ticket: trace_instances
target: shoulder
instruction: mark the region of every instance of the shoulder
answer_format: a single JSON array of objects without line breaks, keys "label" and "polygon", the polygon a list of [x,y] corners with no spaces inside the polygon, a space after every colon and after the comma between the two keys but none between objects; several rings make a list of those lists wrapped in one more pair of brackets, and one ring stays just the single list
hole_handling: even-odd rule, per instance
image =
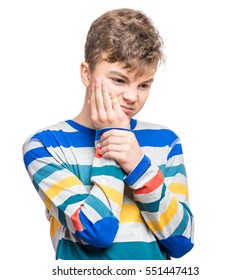
[{"label": "shoulder", "polygon": [[147,139],[152,139],[152,141],[157,141],[159,144],[160,142],[164,145],[168,145],[170,146],[180,141],[178,136],[173,130],[166,126],[158,124],[146,122],[138,121],[137,119],[136,127],[135,125],[134,132],[138,137],[143,138],[147,141]]},{"label": "shoulder", "polygon": [[65,121],[61,121],[57,123],[43,128],[36,131],[27,137],[27,138],[24,143],[24,144],[28,143],[32,141],[41,141],[45,140],[53,135],[60,133],[74,132],[74,129]]}]

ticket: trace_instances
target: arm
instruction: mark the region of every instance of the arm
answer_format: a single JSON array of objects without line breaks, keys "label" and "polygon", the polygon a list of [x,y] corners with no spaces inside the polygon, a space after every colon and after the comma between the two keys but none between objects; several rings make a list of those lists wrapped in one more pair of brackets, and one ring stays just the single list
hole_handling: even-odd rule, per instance
[{"label": "arm", "polygon": [[108,247],[113,241],[118,229],[120,212],[123,199],[124,185],[124,172],[117,164],[114,159],[106,158],[101,157],[99,153],[100,149],[100,138],[106,127],[118,127],[126,129],[130,126],[129,120],[121,109],[115,94],[108,92],[107,86],[98,79],[91,86],[90,100],[88,102],[90,107],[91,119],[96,130],[95,147],[96,151],[91,170],[91,182],[81,182],[77,176],[71,171],[71,166],[63,159],[64,153],[57,155],[60,146],[53,150],[53,145],[39,134],[34,137],[25,143],[23,149],[25,165],[34,185],[42,199],[52,215],[80,239],[96,247]]},{"label": "arm", "polygon": [[[83,241],[97,247],[107,247],[112,243],[118,229],[118,222],[122,201],[124,186],[123,178],[124,173],[113,160],[109,160],[96,157],[94,158],[91,173],[91,182],[81,182],[80,179],[71,172],[71,168],[54,149],[37,135],[36,137],[26,142],[23,147],[24,161],[29,175],[38,193],[53,216],[63,225]],[[99,146],[99,139],[100,131],[97,131],[95,146]]]},{"label": "arm", "polygon": [[[167,157],[166,165],[163,172],[144,154],[134,134],[128,130],[124,130],[110,129],[102,134],[99,152],[100,157],[115,160],[128,176],[124,180],[134,191],[134,197],[148,226],[159,240],[160,244],[169,255],[175,257],[181,257],[193,248],[193,217],[188,205],[188,197],[186,177],[181,146],[176,135],[172,135],[174,139]],[[114,116],[123,116],[116,95],[111,94],[109,99],[108,90],[97,81],[93,88],[93,92],[91,101],[92,107],[92,113],[94,124],[97,123],[97,127],[101,126],[104,120],[107,122],[112,119],[114,121],[110,125],[112,128],[115,120]],[[117,119],[126,119],[118,117]]]},{"label": "arm", "polygon": [[187,182],[181,147],[178,138],[173,145],[169,153],[163,174],[158,166],[154,165],[147,156],[144,156],[137,166],[127,177],[125,181],[134,191],[134,198],[147,224],[158,239],[164,250],[172,257],[179,258],[191,250],[193,246],[193,216],[189,208]]}]

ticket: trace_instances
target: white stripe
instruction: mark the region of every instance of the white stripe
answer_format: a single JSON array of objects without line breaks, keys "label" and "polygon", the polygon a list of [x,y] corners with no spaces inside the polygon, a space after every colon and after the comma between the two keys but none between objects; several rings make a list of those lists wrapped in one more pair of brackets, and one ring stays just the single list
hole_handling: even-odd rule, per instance
[{"label": "white stripe", "polygon": [[156,239],[150,229],[144,224],[140,223],[130,222],[131,223],[126,223],[120,224],[119,229],[116,236],[114,240],[114,243],[119,242],[131,242],[135,241],[144,242],[151,242],[156,240]]},{"label": "white stripe", "polygon": [[177,166],[181,164],[185,164],[184,163],[183,155],[176,155],[172,157],[167,161],[167,166]]},{"label": "white stripe", "polygon": [[[89,194],[91,186],[76,185],[70,188],[67,188],[61,191],[57,196],[52,199],[54,204],[57,206],[62,204],[63,203],[69,198],[77,194]],[[79,205],[81,204],[81,201],[78,201]]]},{"label": "white stripe", "polygon": [[162,125],[156,124],[145,122],[137,121],[136,126],[134,129],[134,131],[137,130],[150,129],[154,129],[156,130],[161,129],[165,129],[169,130],[168,128]]},{"label": "white stripe", "polygon": [[142,150],[147,157],[149,157],[152,162],[153,163],[159,166],[160,165],[161,165],[167,161],[167,156],[170,151],[170,147],[169,146],[161,147],[155,147],[145,146],[140,148],[142,149]]}]

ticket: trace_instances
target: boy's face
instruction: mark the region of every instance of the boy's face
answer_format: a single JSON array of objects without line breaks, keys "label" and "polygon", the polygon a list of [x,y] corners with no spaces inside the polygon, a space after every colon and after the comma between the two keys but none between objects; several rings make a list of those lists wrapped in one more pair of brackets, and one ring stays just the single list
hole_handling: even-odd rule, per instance
[{"label": "boy's face", "polygon": [[81,73],[83,82],[87,88],[87,94],[89,99],[90,97],[92,84],[99,78],[107,85],[108,89],[113,91],[117,96],[120,105],[122,109],[126,114],[130,118],[137,114],[141,109],[144,105],[147,99],[154,77],[156,71],[156,67],[147,70],[149,71],[140,76],[137,76],[137,69],[132,71],[128,71],[121,62],[111,63],[106,61],[102,61],[99,63],[97,63],[93,72],[89,72],[89,68],[87,63],[82,63]]}]

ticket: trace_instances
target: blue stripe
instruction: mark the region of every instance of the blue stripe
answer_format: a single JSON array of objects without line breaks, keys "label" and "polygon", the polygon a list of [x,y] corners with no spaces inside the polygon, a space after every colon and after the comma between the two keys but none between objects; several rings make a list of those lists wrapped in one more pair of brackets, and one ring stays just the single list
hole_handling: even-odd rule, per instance
[{"label": "blue stripe", "polygon": [[46,147],[53,147],[53,148],[61,146],[66,148],[73,147],[94,147],[94,143],[95,139],[93,135],[86,134],[78,132],[65,132],[60,130],[58,131],[50,130],[46,130],[36,134],[31,138],[33,139],[37,139],[41,141],[44,145]]},{"label": "blue stripe", "polygon": [[172,149],[168,155],[167,161],[168,160],[174,156],[178,155],[182,155],[183,153],[182,149],[181,144],[176,144]]},{"label": "blue stripe", "polygon": [[173,132],[167,129],[161,129],[157,130],[153,129],[143,129],[141,130],[137,130],[133,131],[141,147],[146,146],[156,147],[160,147],[171,146],[174,141],[178,139],[177,135]]},{"label": "blue stripe", "polygon": [[79,216],[81,221],[85,228],[84,230],[80,232],[78,230],[75,234],[77,237],[83,240],[93,246],[101,248],[105,248],[111,245],[112,244],[117,232],[119,227],[119,223],[117,219],[109,217],[100,220],[93,224],[87,218],[83,213],[81,210]]},{"label": "blue stripe", "polygon": [[150,159],[149,159],[145,154],[139,163],[136,167],[124,180],[125,183],[131,186],[144,174],[151,165]]},{"label": "blue stripe", "polygon": [[[78,131],[74,132],[65,132],[61,130],[45,130],[38,133],[33,136],[32,139],[37,139],[41,141],[46,147],[57,147],[62,146],[67,148],[71,147],[94,147],[94,143],[95,139],[93,133],[82,133]],[[178,139],[176,134],[170,130],[166,129],[161,129],[157,130],[153,129],[143,129],[141,130],[133,130],[133,134],[134,133],[141,147],[142,146],[163,147],[167,146],[171,146],[174,141]],[[100,130],[101,131],[96,131],[96,137],[100,136],[104,131]]]},{"label": "blue stripe", "polygon": [[[70,126],[79,131],[87,134],[94,135],[96,134],[96,130],[88,128],[72,120],[66,120],[66,124],[67,122]],[[132,131],[135,127],[137,123],[137,121],[135,119],[131,119],[130,122],[130,127]]]},{"label": "blue stripe", "polygon": [[191,239],[188,239],[188,238],[181,235],[176,236],[169,237],[166,239],[160,240],[160,243],[169,256],[176,258],[179,258],[183,256],[187,253],[192,249],[194,245],[191,241]]},{"label": "blue stripe", "polygon": [[91,129],[84,126],[72,120],[66,120],[66,124],[67,123],[72,127],[77,130],[83,133],[88,134],[94,137],[96,132],[96,130],[95,129]]},{"label": "blue stripe", "polygon": [[36,148],[29,151],[24,155],[24,162],[27,169],[29,165],[33,160],[34,160],[38,158],[49,157],[51,157],[51,155],[47,150],[42,147],[40,148]]}]

